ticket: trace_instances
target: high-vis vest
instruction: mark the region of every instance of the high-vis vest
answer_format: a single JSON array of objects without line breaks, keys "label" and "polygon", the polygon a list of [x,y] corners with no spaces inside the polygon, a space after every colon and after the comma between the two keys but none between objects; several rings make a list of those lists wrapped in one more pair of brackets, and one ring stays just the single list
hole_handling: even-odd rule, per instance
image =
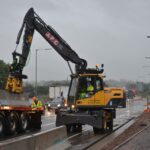
[{"label": "high-vis vest", "polygon": [[91,84],[89,87],[88,85],[87,91],[90,92],[94,91],[94,88]]},{"label": "high-vis vest", "polygon": [[37,106],[37,108],[42,108],[43,106],[41,101],[38,101]]},{"label": "high-vis vest", "polygon": [[34,108],[42,108],[43,106],[41,101],[39,100],[36,105],[35,101],[33,101],[31,107]]}]

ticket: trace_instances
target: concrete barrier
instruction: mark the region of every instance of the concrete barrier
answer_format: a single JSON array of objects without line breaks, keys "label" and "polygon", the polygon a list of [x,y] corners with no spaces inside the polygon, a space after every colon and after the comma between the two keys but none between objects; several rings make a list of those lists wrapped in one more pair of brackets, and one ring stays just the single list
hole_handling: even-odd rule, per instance
[{"label": "concrete barrier", "polygon": [[61,141],[65,138],[67,137],[66,128],[63,126],[62,126],[54,129],[52,129],[38,133],[29,135],[24,137],[19,138],[19,137],[5,141],[0,142],[0,150],[43,150],[48,148],[55,144],[56,144]]}]

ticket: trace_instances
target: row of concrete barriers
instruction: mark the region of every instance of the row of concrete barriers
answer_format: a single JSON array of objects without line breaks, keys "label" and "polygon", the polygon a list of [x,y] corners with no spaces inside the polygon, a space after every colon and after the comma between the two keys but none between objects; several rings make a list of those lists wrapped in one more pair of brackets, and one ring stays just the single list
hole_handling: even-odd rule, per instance
[{"label": "row of concrete barriers", "polygon": [[52,129],[50,129],[50,130],[37,133],[25,136],[20,138],[21,137],[19,137],[2,142],[0,142],[0,150],[32,150],[43,150],[49,148],[55,144],[56,144],[61,141],[65,138],[67,137],[66,128],[63,126]]}]

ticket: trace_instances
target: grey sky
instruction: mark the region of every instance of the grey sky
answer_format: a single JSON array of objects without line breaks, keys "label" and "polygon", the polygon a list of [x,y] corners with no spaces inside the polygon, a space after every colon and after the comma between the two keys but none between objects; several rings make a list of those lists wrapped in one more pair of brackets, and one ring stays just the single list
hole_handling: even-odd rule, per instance
[{"label": "grey sky", "polygon": [[[0,40],[1,54],[0,59],[10,63],[12,62],[12,58],[11,54],[15,48],[15,43],[18,32],[21,26],[24,15],[30,7],[33,7],[34,9],[45,22],[53,27],[74,50],[78,53],[80,57],[86,59],[89,67],[93,67],[97,64],[105,63],[105,72],[107,79],[121,79],[146,81],[150,81],[150,76],[147,75],[150,73],[150,68],[142,68],[142,66],[149,65],[150,61],[144,58],[146,56],[150,56],[150,40],[145,37],[150,34],[150,1],[146,0],[73,0],[21,0],[0,0]],[[38,80],[56,80],[67,79],[70,73],[66,62],[53,50],[49,51],[38,51]],[[35,79],[35,49],[46,48],[52,47],[36,32],[34,36],[33,43],[31,47],[31,52],[28,63],[23,72],[28,75],[30,81]],[[21,42],[18,51],[21,51]]]}]

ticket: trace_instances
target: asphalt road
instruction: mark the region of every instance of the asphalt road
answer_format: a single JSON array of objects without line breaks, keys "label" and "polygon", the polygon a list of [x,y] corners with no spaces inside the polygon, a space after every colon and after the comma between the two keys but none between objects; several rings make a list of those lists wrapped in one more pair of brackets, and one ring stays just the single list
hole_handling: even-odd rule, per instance
[{"label": "asphalt road", "polygon": [[[86,125],[82,127],[84,128],[83,129],[82,133],[80,133],[73,135],[69,137],[63,141],[57,144],[52,147],[50,147],[50,150],[66,149],[69,150],[78,150],[82,149],[86,146],[95,141],[103,135],[94,135],[93,130],[91,126]],[[129,120],[134,117],[136,117],[142,113],[144,109],[144,107],[145,101],[141,101],[139,100],[135,101],[131,100],[127,103],[127,107],[125,108],[123,108],[117,109],[116,119],[114,119],[114,128],[116,128],[125,122]]]},{"label": "asphalt road", "polygon": [[[82,133],[79,133],[74,135],[68,136],[68,138],[55,145],[49,149],[53,150],[62,149],[67,149],[67,150],[71,149],[72,150],[81,149],[88,144],[94,140],[95,140],[101,136],[101,135],[98,136],[93,134],[93,130],[91,126],[85,125],[84,127],[83,125],[83,129]],[[123,109],[117,109],[117,117],[114,121],[114,128],[118,126],[122,123],[126,121],[132,117],[136,117],[137,116],[143,111],[144,107],[144,101],[132,101],[128,102],[127,108]],[[46,114],[42,116],[42,129],[39,131],[34,131],[28,132],[22,135],[16,135],[9,138],[21,138],[26,136],[34,132],[41,132],[45,131],[49,129],[55,128],[55,121],[56,117],[54,113],[55,112],[50,112],[46,111],[45,113]],[[6,137],[2,140],[0,141],[4,142],[9,139]]]}]

